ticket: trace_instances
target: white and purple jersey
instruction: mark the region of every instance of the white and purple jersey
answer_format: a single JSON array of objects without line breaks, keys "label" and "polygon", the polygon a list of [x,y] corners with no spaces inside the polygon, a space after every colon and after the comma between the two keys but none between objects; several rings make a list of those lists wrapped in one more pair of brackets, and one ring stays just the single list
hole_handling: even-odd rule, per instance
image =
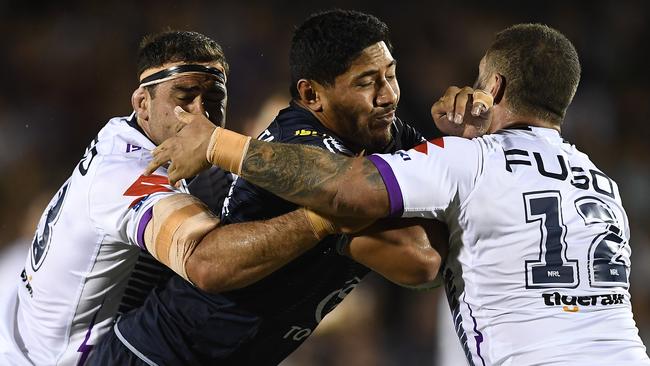
[{"label": "white and purple jersey", "polygon": [[450,233],[449,255],[442,270],[455,327],[470,365],[650,365],[633,318],[629,295],[630,253],[628,219],[622,206],[617,184],[594,165],[587,156],[563,140],[556,130],[526,126],[520,129],[511,129],[471,140],[452,137],[440,138],[392,155],[385,154],[368,157],[379,169],[389,193],[392,216],[436,218],[446,223]]},{"label": "white and purple jersey", "polygon": [[158,282],[169,277],[170,271],[142,250],[144,230],[151,217],[151,208],[158,200],[185,190],[169,186],[164,168],[158,170],[162,175],[141,176],[151,157],[150,151],[156,146],[141,132],[133,117],[112,118],[92,142],[71,175],[54,196],[42,215],[22,273],[17,274],[11,291],[16,294],[0,307],[3,324],[0,328],[0,364],[79,365],[84,363],[99,338],[109,330],[117,314],[140,305],[148,292]]}]

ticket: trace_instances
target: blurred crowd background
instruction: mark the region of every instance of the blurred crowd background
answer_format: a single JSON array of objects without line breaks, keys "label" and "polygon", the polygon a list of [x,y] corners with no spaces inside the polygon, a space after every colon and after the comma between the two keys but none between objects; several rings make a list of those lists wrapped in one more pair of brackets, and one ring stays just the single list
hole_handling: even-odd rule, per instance
[{"label": "blurred crowd background", "polygon": [[[22,267],[38,215],[84,153],[84,149],[110,117],[131,114],[130,97],[137,84],[134,54],[143,35],[168,28],[198,31],[214,38],[223,46],[231,68],[228,84],[229,95],[227,125],[232,129],[254,135],[258,133],[289,100],[288,51],[292,30],[312,12],[337,7],[367,11],[381,18],[390,26],[402,94],[398,114],[430,136],[435,133],[428,109],[449,85],[472,85],[477,74],[478,63],[495,32],[517,22],[542,22],[558,29],[571,39],[579,52],[583,69],[582,79],[563,129],[563,136],[588,154],[605,173],[618,182],[631,225],[633,270],[631,277],[634,315],[645,344],[650,345],[650,171],[649,137],[650,97],[649,76],[650,2],[638,1],[543,2],[505,1],[496,3],[467,1],[389,2],[347,0],[333,3],[276,1],[257,2],[231,1],[37,2],[0,0],[0,81],[0,210],[0,281],[6,284]],[[440,291],[418,292],[399,288],[371,274],[326,320],[324,325],[283,365],[456,365],[458,361],[443,360],[458,343],[446,322],[447,308]]]}]

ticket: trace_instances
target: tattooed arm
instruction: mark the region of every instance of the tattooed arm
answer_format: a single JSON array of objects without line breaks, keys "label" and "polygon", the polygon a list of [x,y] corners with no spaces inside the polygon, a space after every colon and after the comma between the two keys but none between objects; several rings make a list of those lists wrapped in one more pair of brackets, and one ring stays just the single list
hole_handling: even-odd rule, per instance
[{"label": "tattooed arm", "polygon": [[330,153],[320,149],[302,145],[269,143],[251,139],[247,154],[243,161],[240,175],[247,180],[285,199],[300,205],[312,208],[328,215],[375,218],[386,217],[389,211],[389,200],[385,185],[374,164],[364,157],[351,158]]},{"label": "tattooed arm", "polygon": [[[256,140],[251,140],[243,159],[245,137],[226,130],[220,130],[235,136],[234,146],[231,139],[215,145],[223,155],[235,155],[234,160],[237,164],[242,163],[242,167],[232,167],[228,164],[216,164],[235,173],[278,196],[302,206],[309,207],[326,215],[363,218],[378,218],[387,216],[389,211],[389,200],[387,191],[379,172],[369,160],[361,157],[353,158],[333,154],[317,148],[302,145],[270,143]],[[177,117],[185,123],[185,127],[175,136],[166,140],[152,152],[153,157],[144,174],[150,174],[170,161],[167,172],[172,184],[181,179],[192,177],[210,166],[205,153],[208,149],[215,126],[203,115],[190,114],[177,107],[175,111]]]}]

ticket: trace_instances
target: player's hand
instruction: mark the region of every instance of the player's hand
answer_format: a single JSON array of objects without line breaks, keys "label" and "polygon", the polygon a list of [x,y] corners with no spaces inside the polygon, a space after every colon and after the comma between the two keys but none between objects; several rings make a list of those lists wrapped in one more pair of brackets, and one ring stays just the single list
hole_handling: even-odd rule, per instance
[{"label": "player's hand", "polygon": [[447,89],[445,93],[431,108],[431,114],[438,129],[442,132],[449,135],[469,138],[473,138],[485,134],[488,130],[490,123],[490,114],[493,103],[493,96],[489,93],[485,91],[468,87],[460,88],[452,86]]},{"label": "player's hand", "polygon": [[170,184],[175,185],[180,179],[192,177],[211,166],[206,157],[206,153],[211,136],[216,127],[204,114],[192,114],[185,111],[178,106],[173,110],[179,120],[185,123],[185,126],[173,137],[166,140],[152,151],[153,159],[147,167],[144,174],[148,175],[154,172],[158,168],[169,162],[168,173]]}]

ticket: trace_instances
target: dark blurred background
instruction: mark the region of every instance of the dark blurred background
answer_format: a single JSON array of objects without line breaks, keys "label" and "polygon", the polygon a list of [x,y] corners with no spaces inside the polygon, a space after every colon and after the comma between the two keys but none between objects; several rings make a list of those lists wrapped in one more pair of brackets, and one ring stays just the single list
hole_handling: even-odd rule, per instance
[{"label": "dark blurred background", "polygon": [[[251,134],[259,132],[288,101],[288,49],[292,30],[312,12],[337,7],[367,11],[383,19],[391,29],[401,91],[399,115],[428,134],[434,133],[428,109],[449,85],[472,85],[476,76],[478,63],[495,32],[518,22],[541,22],[556,28],[572,39],[579,53],[583,69],[581,83],[562,132],[565,138],[578,146],[607,174],[618,182],[630,220],[633,253],[632,290],[634,315],[645,343],[650,345],[650,231],[650,158],[647,141],[650,136],[650,90],[647,70],[650,33],[650,1],[609,1],[571,2],[567,1],[443,2],[413,2],[341,1],[332,3],[275,1],[260,2],[176,1],[102,2],[37,2],[0,0],[0,81],[0,169],[4,178],[0,182],[0,271],[11,272],[23,263],[38,216],[55,190],[63,183],[91,140],[110,117],[131,114],[130,97],[137,84],[134,54],[143,35],[169,28],[194,30],[212,37],[223,46],[230,65],[228,127]],[[439,308],[439,291],[417,292],[402,289],[372,275],[329,317],[316,333],[284,365],[462,365],[451,358],[455,337],[444,322],[447,309]]]}]

